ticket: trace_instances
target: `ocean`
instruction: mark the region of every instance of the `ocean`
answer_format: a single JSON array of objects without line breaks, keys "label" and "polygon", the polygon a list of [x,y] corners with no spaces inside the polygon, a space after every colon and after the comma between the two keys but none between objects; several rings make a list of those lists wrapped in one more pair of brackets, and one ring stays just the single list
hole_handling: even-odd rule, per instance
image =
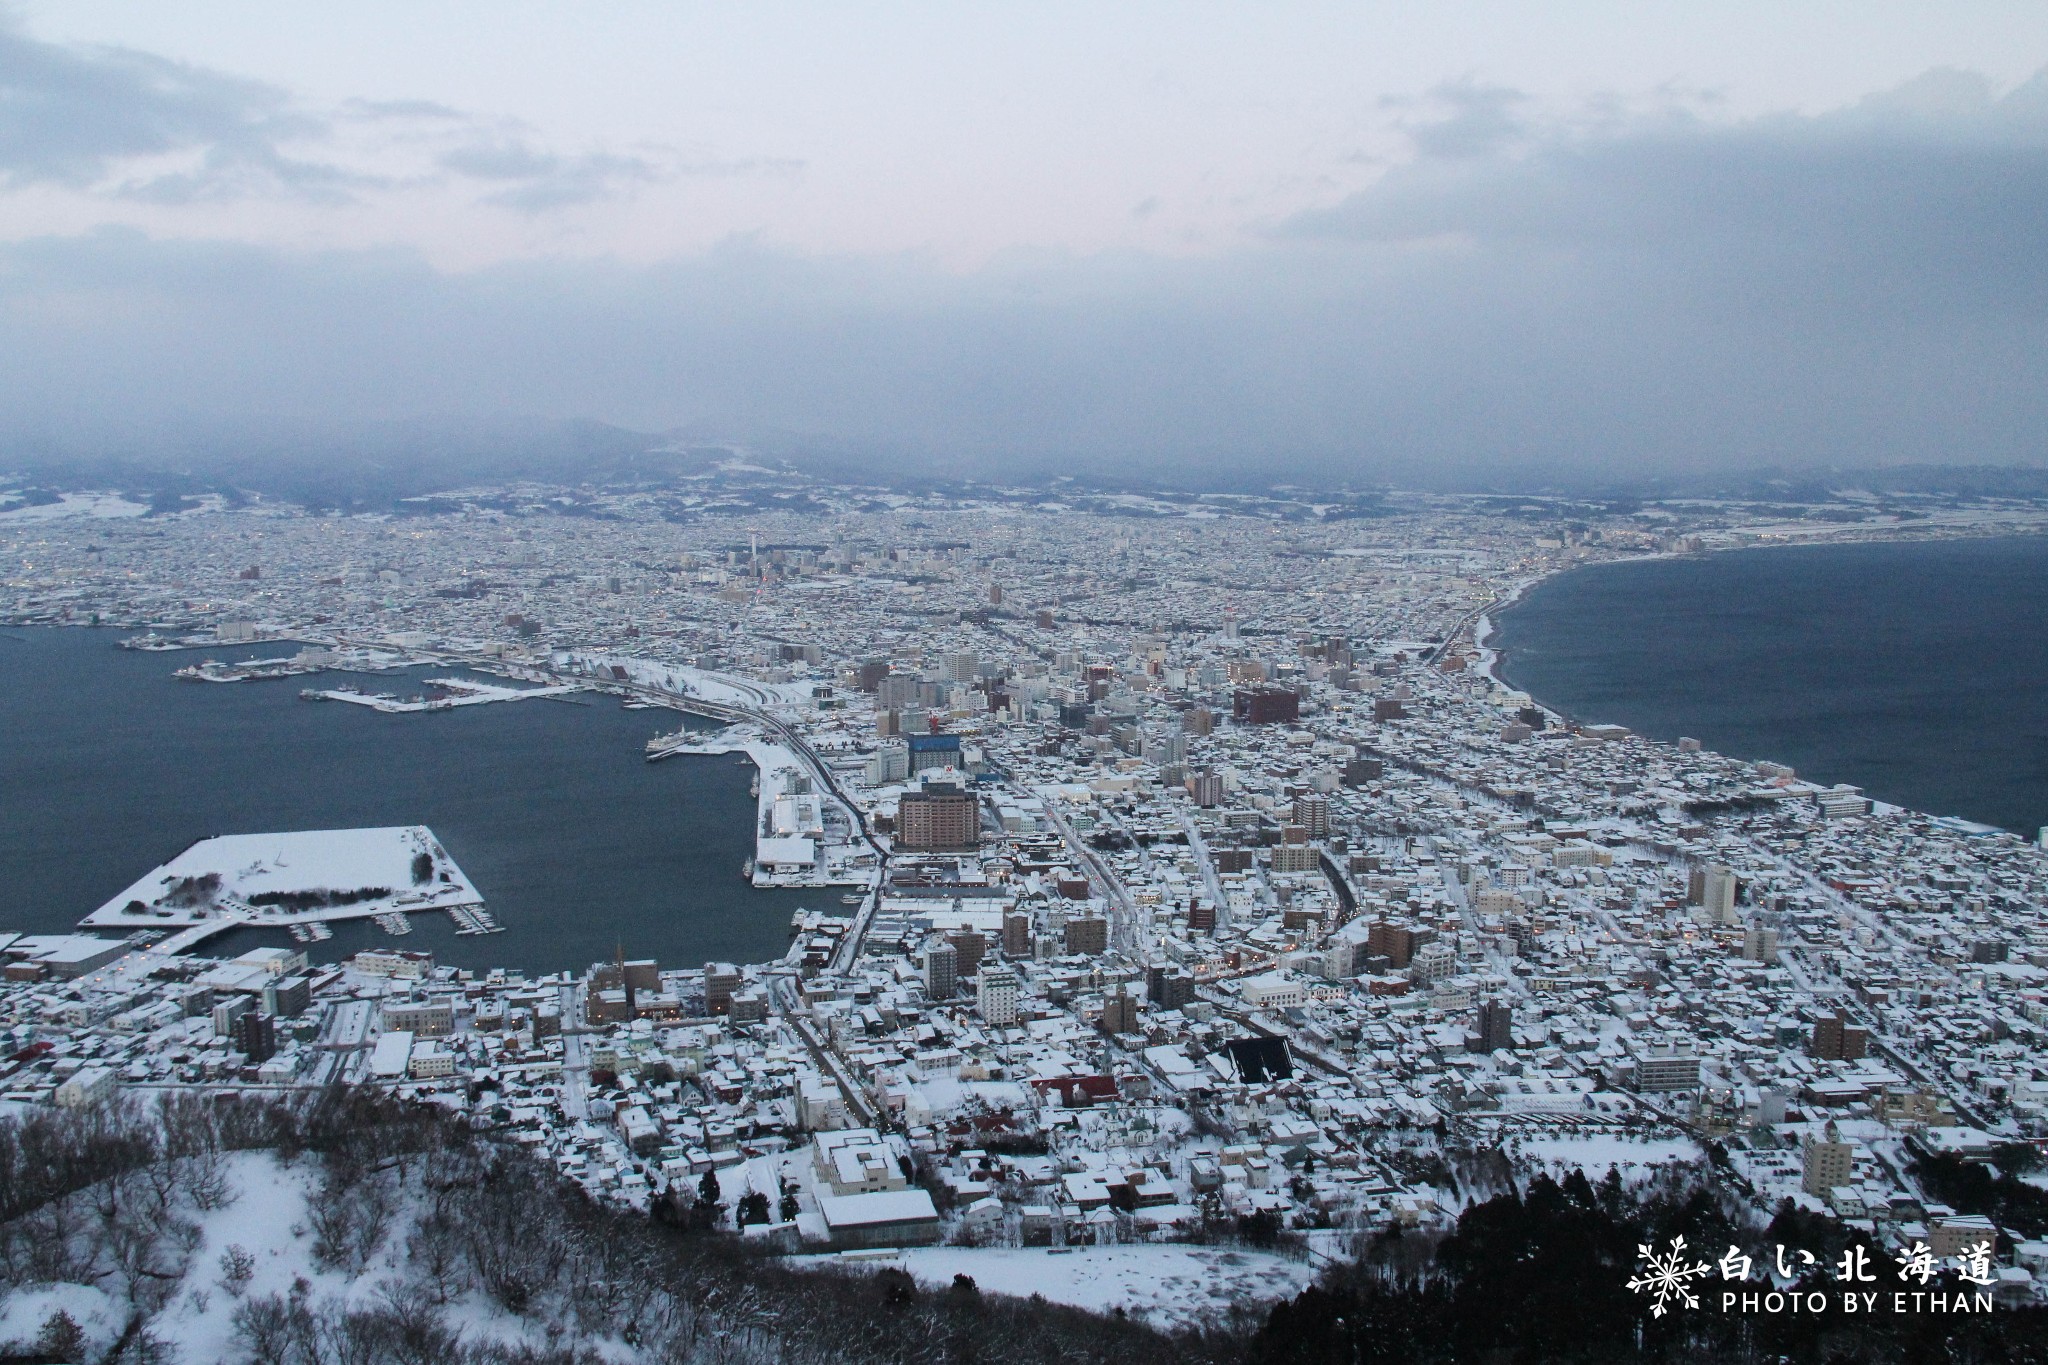
[{"label": "ocean", "polygon": [[[366,676],[328,673],[270,682],[218,684],[177,680],[171,674],[203,654],[122,651],[111,629],[8,629],[0,635],[0,930],[61,931],[195,840],[215,834],[416,823],[429,825],[482,893],[504,933],[457,937],[446,915],[415,915],[413,934],[395,940],[365,921],[337,926],[334,940],[305,946],[314,960],[333,960],[375,942],[430,951],[445,964],[551,972],[624,955],[656,958],[666,967],[696,967],[708,960],[762,961],[782,954],[795,907],[839,911],[839,891],[756,891],[740,875],[753,846],[752,766],[738,757],[679,756],[648,764],[643,744],[682,721],[673,710],[623,710],[617,699],[592,696],[483,705],[439,713],[386,715],[343,703],[304,703],[301,687],[349,684],[411,696],[435,669]],[[207,941],[208,955],[292,940],[281,932],[238,931]],[[226,661],[278,655],[294,647],[255,645],[216,653]]]},{"label": "ocean", "polygon": [[1504,651],[1503,678],[1576,721],[1616,723],[1661,741],[1688,735],[1727,755],[1786,763],[1812,781],[1856,784],[1880,800],[2006,828],[2032,837],[2048,817],[2048,536],[1759,549],[1587,567],[1544,581],[1496,619],[1491,644]]}]

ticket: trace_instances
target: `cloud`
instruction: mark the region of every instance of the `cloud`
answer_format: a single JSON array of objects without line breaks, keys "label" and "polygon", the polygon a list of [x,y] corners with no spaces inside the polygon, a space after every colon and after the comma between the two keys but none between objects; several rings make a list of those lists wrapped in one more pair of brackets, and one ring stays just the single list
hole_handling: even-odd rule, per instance
[{"label": "cloud", "polygon": [[0,185],[13,188],[41,183],[83,188],[101,185],[138,161],[188,154],[197,159],[194,166],[125,182],[120,188],[141,197],[179,199],[240,192],[258,183],[321,193],[333,192],[342,176],[332,167],[287,156],[284,146],[323,134],[325,123],[295,108],[287,95],[278,88],[119,47],[71,47],[37,41],[0,15]]},{"label": "cloud", "polygon": [[1440,117],[1403,125],[1418,152],[1427,157],[1463,159],[1495,154],[1523,134],[1528,128],[1518,110],[1531,102],[1526,94],[1507,88],[1462,83],[1439,86],[1426,101]]},{"label": "cloud", "polygon": [[116,47],[68,45],[38,41],[0,13],[0,192],[44,184],[120,199],[172,206],[283,194],[338,203],[374,191],[417,189],[453,178],[482,188],[484,202],[531,215],[617,197],[635,186],[675,177],[792,173],[801,162],[763,158],[731,158],[659,147],[624,154],[597,148],[573,154],[551,149],[530,129],[425,99],[348,100],[330,108],[313,107],[275,86]]},{"label": "cloud", "polygon": [[[2044,462],[2048,432],[2048,80],[2005,93],[1940,73],[1831,114],[1718,124],[1681,111],[1547,127],[1523,110],[1514,136],[1455,139],[1458,155],[1422,155],[1351,199],[1289,221],[1256,245],[1207,257],[1018,253],[962,274],[915,256],[816,258],[749,242],[653,265],[562,258],[443,273],[404,253],[305,254],[105,233],[0,246],[0,432],[87,428],[105,411],[168,424],[201,415],[284,414],[339,422],[423,415],[592,417],[640,427],[782,433],[894,469],[1014,474],[1052,469],[1452,483],[1620,478],[1731,467]],[[511,137],[476,143],[460,174],[503,191],[575,183],[576,161]],[[616,167],[589,168],[602,191]]]},{"label": "cloud", "polygon": [[443,153],[438,162],[443,169],[490,184],[503,185],[484,197],[487,202],[526,212],[538,212],[606,199],[631,185],[658,179],[662,170],[645,157],[602,154],[564,155],[540,149],[522,139],[498,139],[470,143]]}]

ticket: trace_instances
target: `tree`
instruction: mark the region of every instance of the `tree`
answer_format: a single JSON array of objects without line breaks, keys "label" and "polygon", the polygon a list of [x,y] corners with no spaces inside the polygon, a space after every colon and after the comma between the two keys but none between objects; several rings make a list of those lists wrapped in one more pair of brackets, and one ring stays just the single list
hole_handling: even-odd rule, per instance
[{"label": "tree", "polygon": [[246,1289],[253,1278],[255,1267],[255,1258],[247,1249],[237,1244],[230,1244],[223,1253],[219,1261],[221,1271],[220,1282],[221,1288],[231,1296],[239,1297]]},{"label": "tree", "polygon": [[422,851],[414,856],[411,863],[411,874],[414,885],[423,885],[432,879],[434,868],[434,861],[429,853]]},{"label": "tree", "polygon": [[67,1362],[75,1362],[84,1360],[84,1332],[66,1311],[58,1308],[44,1321],[36,1341],[36,1351],[52,1359]]},{"label": "tree", "polygon": [[742,1228],[755,1224],[766,1224],[770,1222],[768,1195],[758,1190],[750,1190],[739,1200],[736,1210],[736,1224]]},{"label": "tree", "polygon": [[797,1188],[792,1182],[783,1181],[778,1211],[780,1221],[787,1222],[794,1221],[798,1214],[800,1206]]}]

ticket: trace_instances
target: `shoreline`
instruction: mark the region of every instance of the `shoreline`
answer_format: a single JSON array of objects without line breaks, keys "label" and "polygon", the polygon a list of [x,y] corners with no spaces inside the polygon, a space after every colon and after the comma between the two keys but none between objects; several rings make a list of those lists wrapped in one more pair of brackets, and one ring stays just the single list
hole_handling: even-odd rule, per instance
[{"label": "shoreline", "polygon": [[[1680,560],[1704,561],[1714,556],[1767,551],[1844,549],[1862,546],[1922,545],[2003,540],[2038,541],[2048,537],[2048,526],[2031,530],[2002,527],[1992,534],[1947,534],[1864,537],[1739,545],[1715,545],[1687,551],[1669,551],[1582,561],[1518,579],[1511,591],[1477,616],[1473,623],[1474,651],[1480,655],[1480,671],[1501,691],[1522,697],[1553,720],[1567,726],[1604,723],[1574,715],[1506,677],[1508,650],[1488,643],[1500,633],[1502,616],[1524,601],[1534,588],[1580,571]],[[2010,835],[2031,845],[2041,836],[2037,829],[2019,829],[1873,796],[1874,806],[1921,815],[1929,819],[1972,828],[1978,832]],[[1767,755],[1748,756],[1709,746],[1709,751],[1739,763],[1773,762]],[[1630,734],[1662,748],[1676,744],[1676,739],[1659,739],[1629,726]]]}]

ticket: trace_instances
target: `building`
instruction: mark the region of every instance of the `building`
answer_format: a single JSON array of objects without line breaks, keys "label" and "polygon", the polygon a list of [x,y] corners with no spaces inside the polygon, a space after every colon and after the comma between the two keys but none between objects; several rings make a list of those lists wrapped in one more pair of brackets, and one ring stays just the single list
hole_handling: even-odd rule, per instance
[{"label": "building", "polygon": [[824,1193],[840,1196],[900,1190],[910,1185],[901,1161],[883,1134],[870,1127],[817,1132],[812,1141],[812,1162]]},{"label": "building", "polygon": [[[881,745],[868,759],[865,770],[865,778],[870,785],[880,786],[906,781],[910,775],[910,756],[908,747],[900,742]],[[894,717],[894,712],[884,712],[883,715]]]},{"label": "building", "polygon": [[54,1102],[58,1107],[77,1108],[100,1102],[111,1097],[118,1088],[118,1076],[111,1068],[91,1066],[82,1068],[59,1085],[53,1095]]},{"label": "building", "polygon": [[361,974],[396,979],[422,980],[433,971],[434,961],[430,953],[390,949],[359,951],[352,960],[353,968]]},{"label": "building", "polygon": [[1085,915],[1067,919],[1064,928],[1064,950],[1071,954],[1100,955],[1108,950],[1108,920],[1102,916]]},{"label": "building", "polygon": [[1233,719],[1242,724],[1294,723],[1300,719],[1300,696],[1290,688],[1262,687],[1250,689],[1237,689],[1233,696]]},{"label": "building", "polygon": [[1276,972],[1245,978],[1238,983],[1239,993],[1247,1008],[1260,1009],[1266,1008],[1281,1009],[1298,1007],[1307,1003],[1307,994],[1303,984]]},{"label": "building", "polygon": [[1384,777],[1384,760],[1354,756],[1345,763],[1340,780],[1343,786],[1355,788],[1380,780]]},{"label": "building", "polygon": [[958,955],[953,945],[943,939],[937,939],[927,945],[924,955],[923,978],[927,997],[934,1001],[950,1000],[956,992]]},{"label": "building", "polygon": [[934,1245],[940,1240],[940,1218],[929,1194],[921,1189],[901,1189],[885,1192],[841,1196],[820,1194],[816,1199],[833,1249],[848,1250],[882,1246]]},{"label": "building", "polygon": [[1186,778],[1186,788],[1197,807],[1211,808],[1221,805],[1224,798],[1224,785],[1221,776],[1209,771],[1201,771]]},{"label": "building", "polygon": [[1018,1019],[1019,983],[1015,972],[1005,966],[994,966],[980,973],[977,984],[977,1011],[986,1024],[996,1027],[1014,1026]]},{"label": "building", "polygon": [[1468,1040],[1470,1051],[1487,1053],[1513,1048],[1512,1023],[1512,1009],[1506,1002],[1489,1000],[1480,1005],[1477,1016],[1477,1033]]},{"label": "building", "polygon": [[1330,835],[1330,803],[1328,797],[1320,794],[1312,793],[1296,796],[1293,805],[1294,823],[1304,829],[1309,839],[1324,839]]},{"label": "building", "polygon": [[278,979],[264,988],[262,998],[264,1011],[276,1017],[294,1017],[304,1012],[311,1005],[311,979],[304,975],[293,975]]},{"label": "building", "polygon": [[451,1076],[455,1073],[456,1055],[439,1042],[427,1041],[418,1043],[411,1049],[407,1064],[407,1074],[414,1079],[430,1079]]},{"label": "building", "polygon": [[1933,1221],[1929,1231],[1929,1248],[1937,1258],[1958,1257],[1982,1244],[1995,1251],[1998,1238],[1998,1228],[1989,1218],[1979,1215],[1950,1215]]},{"label": "building", "polygon": [[1147,996],[1154,1008],[1160,1010],[1177,1010],[1195,999],[1193,977],[1186,969],[1155,964],[1147,968]]},{"label": "building", "polygon": [[452,1000],[444,998],[430,1001],[406,1000],[385,1003],[382,1009],[382,1020],[385,1031],[408,1031],[419,1037],[443,1037],[453,1033],[454,1013]]},{"label": "building", "polygon": [[1105,998],[1101,1022],[1102,1031],[1112,1034],[1127,1034],[1139,1031],[1138,1010],[1137,1002],[1121,987]]},{"label": "building", "polygon": [[368,1060],[368,1075],[375,1080],[397,1080],[406,1076],[413,1045],[412,1034],[405,1032],[391,1032],[380,1036]]},{"label": "building", "polygon": [[1744,935],[1743,955],[1745,959],[1771,964],[1778,959],[1778,930],[1765,928],[1749,928]]},{"label": "building", "polygon": [[271,1017],[251,1010],[243,1013],[233,1023],[231,1038],[234,1049],[244,1055],[250,1065],[259,1064],[270,1059],[276,1052],[275,1026]]},{"label": "building", "polygon": [[1272,868],[1275,873],[1294,874],[1314,872],[1320,867],[1320,854],[1315,846],[1305,843],[1287,843],[1274,848],[1272,855]]},{"label": "building", "polygon": [[1836,1061],[1851,1061],[1865,1058],[1868,1048],[1868,1029],[1848,1023],[1846,1016],[1838,1014],[1815,1021],[1809,1045],[1810,1055],[1819,1060]]},{"label": "building", "polygon": [[1003,920],[1003,952],[1008,957],[1021,960],[1032,956],[1033,918],[1029,911],[1020,909],[1007,912]]},{"label": "building", "polygon": [[1808,1134],[1802,1144],[1802,1189],[1807,1193],[1824,1199],[1833,1188],[1851,1183],[1853,1172],[1853,1150],[1851,1144],[1842,1140],[1834,1124],[1830,1121],[1820,1139]]},{"label": "building", "polygon": [[1694,869],[1691,881],[1698,889],[1699,917],[1706,923],[1729,925],[1737,923],[1735,905],[1739,889],[1739,880],[1730,868],[1720,864],[1708,864],[1704,869]]},{"label": "building", "polygon": [[1420,947],[1413,955],[1409,963],[1410,981],[1419,986],[1429,986],[1452,975],[1456,968],[1456,955],[1449,945],[1441,942],[1430,942]]},{"label": "building", "polygon": [[951,931],[946,935],[946,939],[956,952],[955,967],[956,979],[963,979],[977,975],[988,948],[988,939],[977,930],[964,928]]},{"label": "building", "polygon": [[232,1037],[237,1020],[244,1015],[255,1011],[257,1007],[256,998],[246,995],[238,995],[229,999],[220,1001],[213,1006],[211,1014],[212,1027],[216,1037]]},{"label": "building", "polygon": [[729,1014],[732,997],[741,985],[742,977],[738,967],[730,963],[707,963],[704,968],[704,990],[707,1014],[717,1016]]},{"label": "building", "polygon": [[924,791],[905,794],[899,802],[895,840],[897,847],[910,850],[965,851],[978,848],[980,829],[978,801],[952,784],[932,783]]},{"label": "building", "polygon": [[906,737],[912,775],[928,769],[959,769],[963,766],[960,736],[949,734],[913,734]]},{"label": "building", "polygon": [[1637,1044],[1634,1053],[1636,1090],[1647,1093],[1688,1091],[1699,1087],[1700,1058],[1689,1042],[1672,1039]]}]

